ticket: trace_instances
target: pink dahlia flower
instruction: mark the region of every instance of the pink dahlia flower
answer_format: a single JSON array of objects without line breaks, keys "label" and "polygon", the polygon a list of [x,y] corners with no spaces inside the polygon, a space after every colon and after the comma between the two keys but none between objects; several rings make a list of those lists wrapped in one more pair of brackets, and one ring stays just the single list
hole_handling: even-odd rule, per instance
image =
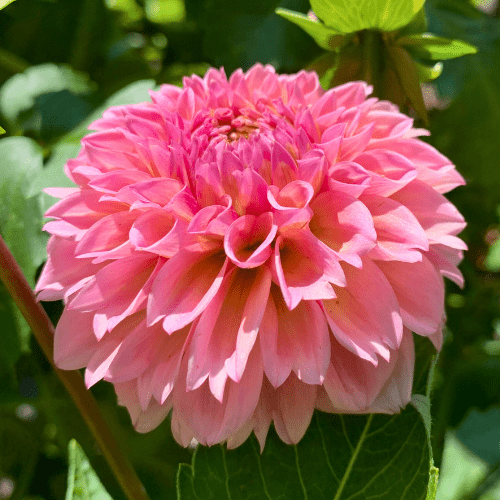
[{"label": "pink dahlia flower", "polygon": [[278,76],[271,66],[256,65],[245,73],[238,69],[228,80],[223,70],[210,69],[204,77],[185,78],[183,88],[167,85],[151,94],[152,102],[111,108],[89,127],[97,131],[83,138],[80,156],[67,162],[66,172],[77,188],[48,190],[61,200],[48,210],[49,257],[37,286],[39,300],[64,299],[66,305],[55,334],[55,362],[61,369],[85,369],[87,387],[102,379],[114,383],[119,403],[127,407],[138,432],[153,430],[171,412],[171,427],[177,442],[187,446],[193,438],[206,445],[227,441],[229,447],[239,446],[253,430],[263,447],[271,421],[285,443],[298,443],[309,425],[314,409],[337,413],[397,412],[410,401],[414,363],[413,332],[430,338],[438,350],[442,343],[444,276],[462,284],[458,265],[466,245],[455,236],[466,226],[460,213],[442,194],[465,182],[448,159],[417,138],[426,131],[412,128],[412,120],[390,103],[367,97],[372,88],[360,81],[323,91],[314,72]]}]

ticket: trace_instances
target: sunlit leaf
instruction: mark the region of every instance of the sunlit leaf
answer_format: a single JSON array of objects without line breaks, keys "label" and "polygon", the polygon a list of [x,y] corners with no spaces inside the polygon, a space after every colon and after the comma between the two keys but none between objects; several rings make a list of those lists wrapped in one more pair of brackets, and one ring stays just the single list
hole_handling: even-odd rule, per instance
[{"label": "sunlit leaf", "polygon": [[442,62],[438,62],[432,66],[428,66],[415,61],[418,77],[421,82],[428,82],[433,80],[440,76],[443,70],[443,66]]},{"label": "sunlit leaf", "polygon": [[6,133],[5,129],[3,129],[0,125],[0,135],[4,134]]},{"label": "sunlit leaf", "polygon": [[4,8],[13,2],[15,0],[0,0],[0,10]]},{"label": "sunlit leaf", "polygon": [[311,19],[307,16],[303,14],[285,9],[280,8],[275,11],[279,15],[295,24],[301,28],[312,37],[320,47],[326,50],[332,50],[342,46],[346,37],[322,23]]},{"label": "sunlit leaf", "polygon": [[415,16],[423,7],[425,0],[360,0],[355,2],[350,0],[311,0],[311,6],[316,15],[327,25],[342,33],[350,33],[367,29],[379,29],[385,31],[394,31],[410,23]]},{"label": "sunlit leaf", "polygon": [[477,48],[466,42],[459,40],[455,40],[437,36],[428,33],[424,33],[401,37],[397,40],[397,44],[404,47],[415,57],[423,59],[438,60],[451,59],[470,54],[477,54]]},{"label": "sunlit leaf", "polygon": [[69,444],[68,450],[69,452],[69,463],[68,482],[65,500],[112,500],[92,468],[85,454],[74,438]]}]

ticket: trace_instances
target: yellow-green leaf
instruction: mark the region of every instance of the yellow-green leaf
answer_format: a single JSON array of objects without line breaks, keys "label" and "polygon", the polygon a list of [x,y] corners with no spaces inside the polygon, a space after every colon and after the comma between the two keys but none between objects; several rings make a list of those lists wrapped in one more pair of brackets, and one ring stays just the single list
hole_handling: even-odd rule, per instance
[{"label": "yellow-green leaf", "polygon": [[4,8],[14,1],[15,0],[0,0],[0,10]]},{"label": "yellow-green leaf", "polygon": [[477,53],[477,48],[469,43],[459,40],[446,38],[426,33],[401,37],[396,41],[397,45],[401,46],[408,50],[414,56],[422,59],[439,60],[450,59]]},{"label": "yellow-green leaf", "polygon": [[333,50],[340,47],[344,44],[346,37],[335,30],[318,21],[316,21],[301,13],[282,8],[278,8],[275,12],[279,15],[295,24],[301,28],[312,37],[320,47],[326,50]]}]

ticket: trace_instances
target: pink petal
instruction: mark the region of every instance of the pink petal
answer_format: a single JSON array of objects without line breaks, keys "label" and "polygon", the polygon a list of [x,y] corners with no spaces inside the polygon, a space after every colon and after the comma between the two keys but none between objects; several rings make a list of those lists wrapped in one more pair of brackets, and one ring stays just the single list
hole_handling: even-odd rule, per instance
[{"label": "pink petal", "polygon": [[241,217],[232,223],[227,232],[224,239],[224,246],[226,254],[236,265],[242,268],[251,268],[260,266],[269,258],[272,253],[271,244],[277,232],[277,227],[273,222],[273,217],[271,212],[265,212],[259,216],[247,215]]},{"label": "pink petal", "polygon": [[422,251],[428,251],[429,245],[425,232],[411,211],[394,200],[374,195],[363,195],[360,199],[370,211],[372,215],[375,229],[377,233],[377,245],[370,253],[371,259],[390,260],[395,260],[407,262],[416,262],[421,260]]},{"label": "pink petal", "polygon": [[48,259],[44,267],[35,289],[38,294],[38,300],[59,300],[78,290],[103,266],[101,265],[93,265],[90,259],[75,259],[74,252],[78,242],[54,236],[50,238],[47,249],[48,255]]},{"label": "pink petal", "polygon": [[286,233],[286,238],[280,235],[276,241],[274,258],[271,260],[274,280],[279,283],[285,302],[290,310],[294,309],[301,300],[317,300],[336,297],[330,282],[343,286],[345,282],[344,274],[335,254],[327,247],[323,245],[309,231],[302,231],[290,231]]},{"label": "pink petal", "polygon": [[55,330],[54,345],[54,362],[59,369],[72,370],[83,368],[88,364],[98,346],[98,342],[94,334],[92,325],[93,315],[65,308]]},{"label": "pink petal", "polygon": [[315,406],[317,391],[317,386],[305,384],[297,379],[294,375],[291,375],[284,384],[279,387],[276,392],[278,410],[273,413],[275,429],[282,440],[288,444],[296,444],[301,440],[310,424]]},{"label": "pink petal", "polygon": [[129,233],[130,229],[141,213],[136,212],[120,212],[106,216],[94,224],[85,234],[75,249],[75,254],[81,258],[88,257],[103,257],[110,251],[120,246],[129,240]]},{"label": "pink petal", "polygon": [[62,218],[66,222],[71,224],[80,229],[87,229],[106,215],[128,209],[128,207],[120,202],[114,202],[108,201],[104,202],[100,202],[101,193],[90,190],[83,190],[62,199],[54,205],[45,213],[45,217]]},{"label": "pink petal", "polygon": [[457,234],[464,229],[466,224],[462,216],[453,204],[449,202],[446,198],[419,180],[416,180],[398,192],[393,194],[392,198],[404,205],[414,214],[425,231],[430,243],[441,243],[447,247],[451,242],[454,247],[460,249],[460,243],[454,240],[450,241],[449,236]]},{"label": "pink petal", "polygon": [[[320,306],[314,301],[302,301],[292,312],[287,308],[276,287],[274,291],[269,298],[259,334],[265,372],[272,385],[276,388],[285,382],[292,369],[302,382],[309,384],[322,384],[330,361],[330,343],[328,326]],[[309,335],[303,335],[306,330]]]},{"label": "pink petal", "polygon": [[181,219],[176,219],[173,214],[164,210],[152,208],[147,212],[139,217],[132,226],[129,233],[131,243],[136,249],[149,252],[169,258],[176,254],[182,247],[183,239],[184,241],[187,226],[186,222]]},{"label": "pink petal", "polygon": [[397,297],[401,310],[401,315],[406,326],[413,331],[421,335],[429,335],[433,333],[439,328],[444,310],[444,285],[443,280],[434,267],[424,255],[421,262],[409,263],[393,261],[377,261],[377,265],[388,279]]},{"label": "pink petal", "polygon": [[388,348],[397,349],[401,340],[403,326],[397,299],[389,282],[384,275],[370,259],[364,258],[361,270],[348,265],[343,266],[346,277],[347,284],[345,288],[336,287],[337,298],[332,300],[324,300],[323,305],[329,325],[336,339],[346,348],[361,358],[370,361],[376,366],[378,362],[377,354],[388,360],[389,353]]},{"label": "pink petal", "polygon": [[227,268],[228,259],[220,252],[206,254],[181,251],[167,261],[160,271],[154,283],[148,302],[148,324],[151,325],[164,318],[163,327],[169,334],[182,328],[199,316],[217,293]]},{"label": "pink petal", "polygon": [[258,270],[245,270],[233,269],[225,278],[217,294],[201,316],[194,332],[190,350],[187,377],[187,390],[197,389],[208,377],[211,391],[217,399],[222,402],[227,375],[238,383],[244,372],[249,354],[255,342],[267,301],[271,282],[270,271],[264,267]]},{"label": "pink petal", "polygon": [[411,399],[415,357],[413,339],[410,331],[405,329],[401,344],[396,354],[397,358],[393,372],[378,396],[372,404],[366,409],[365,413],[387,413],[389,414],[398,413],[409,403]]},{"label": "pink petal", "polygon": [[372,194],[384,196],[389,196],[402,188],[412,181],[416,177],[417,173],[413,164],[403,156],[392,152],[380,149],[365,152],[360,155],[356,156],[353,160],[371,173],[372,177],[370,185],[364,192],[366,194]]},{"label": "pink petal", "polygon": [[350,195],[340,192],[326,192],[317,196],[310,205],[314,213],[309,225],[311,232],[326,245],[337,252],[340,258],[353,265],[358,267],[362,264],[360,257],[368,252],[376,244],[376,234],[371,214],[364,204]]}]

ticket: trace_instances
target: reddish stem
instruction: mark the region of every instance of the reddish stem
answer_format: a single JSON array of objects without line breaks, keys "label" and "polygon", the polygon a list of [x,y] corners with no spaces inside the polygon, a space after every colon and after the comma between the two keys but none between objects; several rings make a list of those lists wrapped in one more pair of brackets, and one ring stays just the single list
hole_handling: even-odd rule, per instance
[{"label": "reddish stem", "polygon": [[121,450],[104,419],[98,405],[90,391],[86,389],[82,376],[76,371],[62,371],[53,364],[53,349],[54,327],[43,309],[36,300],[35,296],[15,259],[4,241],[0,235],[0,280],[2,281],[30,327],[36,339],[57,375],[65,387],[81,414],[125,494],[129,500],[150,500],[144,488],[126,456]]}]

